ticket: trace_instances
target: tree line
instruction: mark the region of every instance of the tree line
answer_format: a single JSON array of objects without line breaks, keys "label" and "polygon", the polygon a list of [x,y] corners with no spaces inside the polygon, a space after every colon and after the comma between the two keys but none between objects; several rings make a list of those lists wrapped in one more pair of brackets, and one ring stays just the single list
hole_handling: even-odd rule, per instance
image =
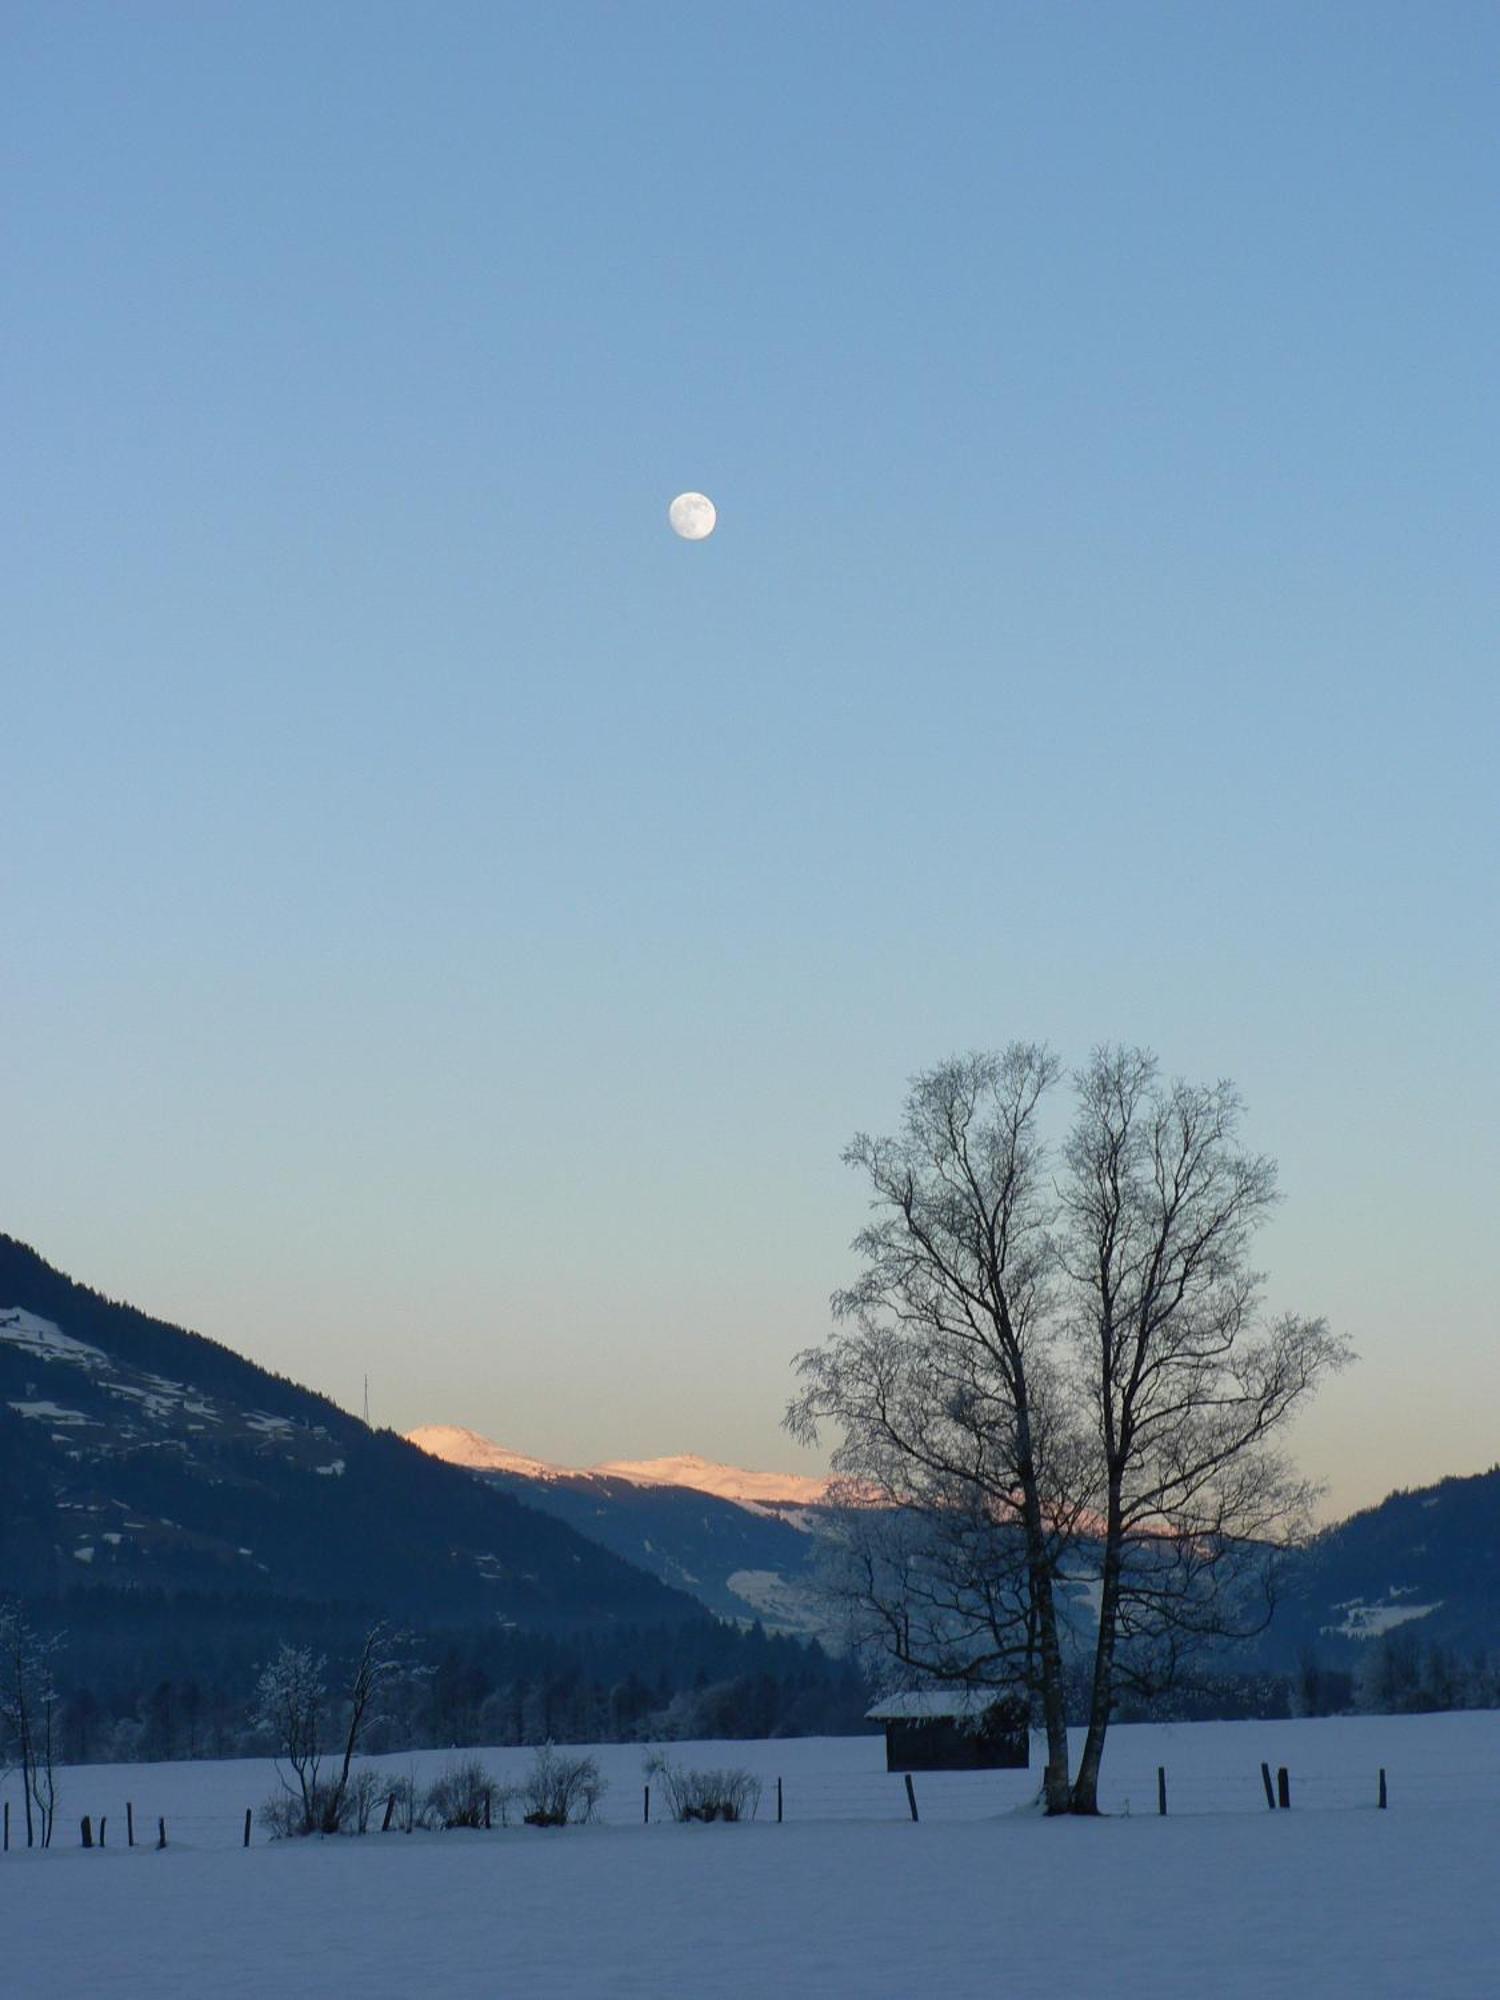
[{"label": "tree line", "polygon": [[[870,1693],[857,1666],[809,1643],[753,1627],[743,1630],[707,1618],[666,1628],[630,1627],[556,1636],[495,1628],[417,1631],[401,1649],[402,1671],[383,1676],[379,1709],[361,1722],[364,1746],[373,1752],[438,1747],[850,1733],[861,1728]],[[24,1701],[0,1702],[0,1735],[18,1740],[6,1719],[23,1713],[34,1738],[44,1719],[58,1765],[261,1755],[270,1745],[256,1708],[258,1677],[285,1646],[328,1660],[332,1685],[361,1651],[368,1615],[312,1605],[270,1623],[263,1601],[227,1606],[206,1598],[176,1605],[166,1596],[153,1610],[175,1626],[174,1652],[158,1652],[150,1641],[155,1620],[101,1645],[99,1629],[64,1630],[67,1613],[84,1609],[76,1598],[27,1607],[14,1602],[0,1638],[15,1628],[27,1634],[25,1672],[10,1661]]]}]

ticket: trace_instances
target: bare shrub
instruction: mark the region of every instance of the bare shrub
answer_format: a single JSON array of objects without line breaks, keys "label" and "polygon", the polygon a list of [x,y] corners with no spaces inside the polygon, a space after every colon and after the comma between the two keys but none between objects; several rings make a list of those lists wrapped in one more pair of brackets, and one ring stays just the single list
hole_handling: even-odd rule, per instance
[{"label": "bare shrub", "polygon": [[430,1786],[426,1795],[426,1813],[430,1823],[446,1828],[482,1828],[488,1823],[507,1824],[511,1789],[500,1784],[479,1760],[470,1757],[448,1766]]},{"label": "bare shrub", "polygon": [[371,1817],[380,1800],[387,1794],[380,1773],[368,1766],[363,1766],[353,1773],[346,1792],[346,1825],[352,1822],[354,1831],[361,1836],[368,1832]]},{"label": "bare shrub", "polygon": [[392,1812],[392,1825],[405,1833],[411,1833],[418,1825],[425,1824],[425,1806],[419,1798],[414,1775],[410,1774],[387,1782],[387,1797],[394,1801]]},{"label": "bare shrub", "polygon": [[549,1744],[538,1751],[531,1772],[519,1790],[526,1825],[558,1826],[589,1821],[607,1786],[593,1757],[563,1757]]},{"label": "bare shrub", "polygon": [[296,1791],[286,1788],[270,1797],[260,1808],[260,1822],[272,1839],[303,1838],[314,1834],[329,1835],[343,1831],[350,1815],[350,1801],[346,1790],[336,1782],[327,1779],[309,1780],[305,1787]]},{"label": "bare shrub", "polygon": [[657,1779],[665,1793],[672,1818],[678,1822],[736,1822],[756,1815],[761,1795],[761,1781],[743,1768],[687,1769],[672,1765],[660,1752],[645,1761],[646,1776]]}]

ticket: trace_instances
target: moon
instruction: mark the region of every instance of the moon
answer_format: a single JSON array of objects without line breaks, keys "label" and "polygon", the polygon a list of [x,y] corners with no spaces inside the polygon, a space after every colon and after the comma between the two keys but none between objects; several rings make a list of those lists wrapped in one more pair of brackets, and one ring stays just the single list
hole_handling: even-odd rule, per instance
[{"label": "moon", "polygon": [[689,491],[678,495],[669,506],[668,517],[671,528],[680,538],[690,541],[702,541],[714,532],[717,520],[717,511],[712,501],[701,493]]}]

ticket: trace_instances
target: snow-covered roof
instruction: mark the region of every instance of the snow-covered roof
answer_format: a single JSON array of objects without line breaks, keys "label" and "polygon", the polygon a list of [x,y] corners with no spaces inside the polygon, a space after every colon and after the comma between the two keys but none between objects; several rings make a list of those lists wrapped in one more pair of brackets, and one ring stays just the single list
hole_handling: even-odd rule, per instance
[{"label": "snow-covered roof", "polygon": [[1008,1699],[1003,1692],[994,1688],[953,1687],[909,1691],[891,1695],[878,1702],[867,1711],[867,1719],[879,1721],[966,1718],[980,1717],[997,1703]]}]

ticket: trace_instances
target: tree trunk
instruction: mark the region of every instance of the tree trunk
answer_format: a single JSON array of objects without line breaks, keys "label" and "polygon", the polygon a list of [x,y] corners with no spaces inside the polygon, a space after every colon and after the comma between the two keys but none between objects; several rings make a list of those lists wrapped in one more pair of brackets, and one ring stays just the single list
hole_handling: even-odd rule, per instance
[{"label": "tree trunk", "polygon": [[1104,1559],[1102,1568],[1099,1625],[1093,1674],[1088,1728],[1077,1776],[1072,1789],[1070,1810],[1077,1815],[1098,1815],[1098,1780],[1113,1701],[1113,1665],[1118,1629],[1118,1610],[1122,1557],[1122,1535],[1118,1492],[1110,1493]]},{"label": "tree trunk", "polygon": [[34,1844],[34,1754],[27,1711],[23,1699],[18,1705],[20,1712],[19,1737],[23,1797],[25,1806],[27,1846],[30,1850]]},{"label": "tree trunk", "polygon": [[1052,1573],[1034,1464],[1031,1458],[1031,1429],[1023,1377],[1018,1393],[1019,1441],[1021,1445],[1020,1482],[1033,1607],[1036,1613],[1043,1719],[1048,1748],[1048,1759],[1044,1776],[1044,1793],[1048,1815],[1062,1815],[1070,1810],[1069,1755],[1061,1647],[1058,1632]]},{"label": "tree trunk", "polygon": [[1050,1570],[1044,1565],[1033,1578],[1033,1595],[1037,1613],[1043,1717],[1048,1749],[1048,1759],[1044,1776],[1045,1805],[1049,1815],[1065,1814],[1070,1810],[1069,1751],[1061,1654]]}]

